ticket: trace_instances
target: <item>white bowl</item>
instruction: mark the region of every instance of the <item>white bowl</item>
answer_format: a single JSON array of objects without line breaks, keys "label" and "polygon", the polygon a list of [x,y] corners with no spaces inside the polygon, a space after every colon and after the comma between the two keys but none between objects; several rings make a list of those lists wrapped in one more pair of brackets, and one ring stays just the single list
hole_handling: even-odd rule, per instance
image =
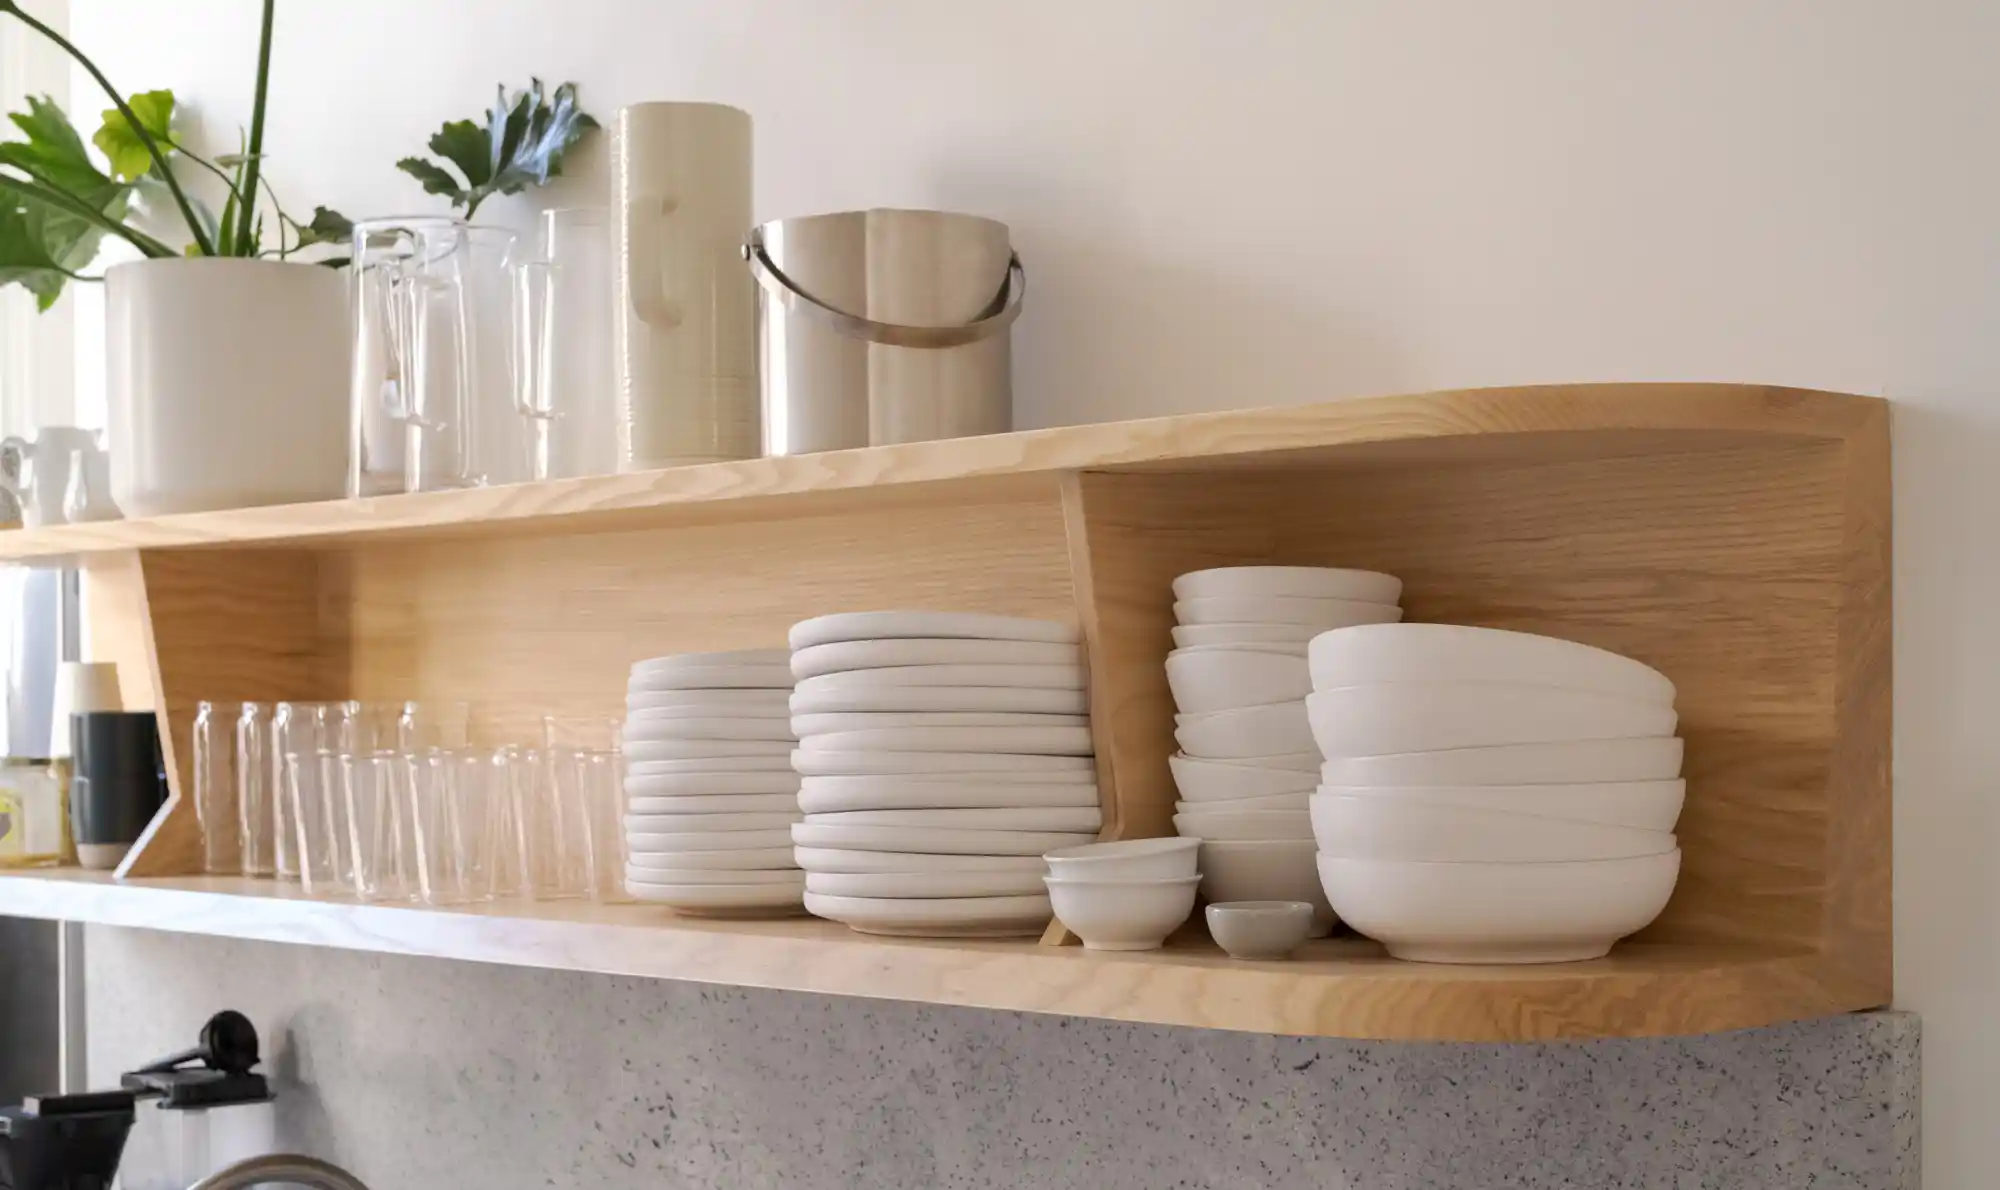
[{"label": "white bowl", "polygon": [[1019,755],[1090,756],[1094,749],[1092,734],[1088,726],[996,727],[956,726],[881,728],[802,735],[798,747],[809,752],[978,752]]},{"label": "white bowl", "polygon": [[1044,858],[1050,874],[1066,879],[1126,880],[1164,879],[1194,876],[1197,871],[1198,840],[1176,838],[1148,838],[1094,843],[1047,852]]},{"label": "white bowl", "polygon": [[630,716],[622,727],[621,738],[624,743],[665,740],[711,740],[790,741],[796,738],[789,720],[781,718],[720,716],[707,718],[642,719]]},{"label": "white bowl", "polygon": [[789,809],[765,812],[677,813],[626,814],[622,821],[629,837],[647,834],[677,834],[695,832],[727,832],[781,830],[800,820],[802,816],[795,806]]},{"label": "white bowl", "polygon": [[1278,770],[1311,774],[1319,770],[1322,760],[1317,750],[1246,758],[1196,758],[1215,765],[1255,769]]},{"label": "white bowl", "polygon": [[1338,921],[1324,894],[1314,862],[1315,846],[1310,838],[1293,841],[1203,841],[1199,848],[1202,896],[1210,903],[1246,900],[1303,900],[1315,906],[1311,937],[1324,937]]},{"label": "white bowl", "polygon": [[1205,916],[1211,936],[1226,953],[1237,959],[1270,961],[1288,958],[1307,938],[1312,926],[1314,911],[1311,903],[1300,901],[1237,901],[1212,903],[1206,907]]},{"label": "white bowl", "polygon": [[1173,580],[1172,593],[1177,600],[1239,596],[1281,596],[1343,599],[1385,604],[1397,604],[1404,585],[1396,576],[1366,570],[1288,566],[1235,566],[1187,572]]},{"label": "white bowl", "polygon": [[938,898],[1034,895],[1044,893],[1043,875],[1037,868],[999,871],[959,870],[928,872],[843,872],[809,871],[805,879],[805,891],[829,896],[933,899]]},{"label": "white bowl", "polygon": [[1287,769],[1256,767],[1197,759],[1177,753],[1169,756],[1169,765],[1176,786],[1185,802],[1218,803],[1265,796],[1311,793],[1316,783],[1313,774]]},{"label": "white bowl", "polygon": [[1252,623],[1232,623],[1200,625],[1177,625],[1170,630],[1176,648],[1223,647],[1253,645],[1301,656],[1307,655],[1310,639],[1323,630],[1311,625]]},{"label": "white bowl", "polygon": [[833,642],[900,638],[956,638],[1064,643],[1074,643],[1080,638],[1076,624],[979,613],[889,610],[840,613],[820,616],[797,623],[789,630],[788,639],[792,650]]},{"label": "white bowl", "polygon": [[1209,811],[1176,814],[1172,820],[1180,836],[1205,840],[1288,840],[1306,838],[1312,836],[1312,819],[1309,811],[1287,810],[1263,810],[1240,811],[1218,809]]},{"label": "white bowl", "polygon": [[1422,786],[1356,785],[1318,787],[1317,793],[1325,795],[1391,799],[1441,806],[1457,806],[1655,831],[1673,831],[1684,802],[1686,781],[1677,779],[1633,782],[1562,784]]},{"label": "white bowl", "polygon": [[1616,940],[1648,926],[1669,902],[1680,869],[1679,851],[1637,858],[1559,863],[1435,863],[1319,857],[1318,868],[1327,895],[1340,916],[1360,932],[1383,943],[1391,955],[1406,960],[1452,963],[1542,963],[1580,961],[1603,956]]},{"label": "white bowl", "polygon": [[1309,826],[1322,855],[1429,862],[1557,862],[1640,857],[1677,849],[1676,837],[1670,832],[1603,825],[1459,806],[1444,806],[1393,798],[1312,795]]},{"label": "white bowl", "polygon": [[1185,716],[1174,733],[1184,755],[1210,759],[1252,759],[1312,751],[1315,745],[1303,701],[1296,701]]},{"label": "white bowl", "polygon": [[1375,755],[1527,743],[1672,736],[1678,721],[1671,706],[1587,691],[1511,683],[1404,683],[1345,687],[1316,691],[1305,699],[1312,733],[1324,757]]},{"label": "white bowl", "polygon": [[1432,786],[1577,784],[1671,780],[1680,774],[1684,745],[1680,738],[1672,736],[1636,739],[1573,741],[1333,758],[1319,768],[1325,785]]},{"label": "white bowl", "polygon": [[1200,876],[1143,881],[1110,881],[1053,877],[1044,878],[1056,918],[1078,936],[1087,950],[1134,951],[1157,949],[1171,933],[1187,920],[1194,906]]},{"label": "white bowl", "polygon": [[1078,644],[949,638],[898,638],[876,640],[853,640],[814,645],[793,651],[790,658],[790,672],[795,679],[805,679],[840,672],[897,667],[940,665],[1080,665]]},{"label": "white bowl", "polygon": [[1301,791],[1223,800],[1200,801],[1182,800],[1175,802],[1175,813],[1183,813],[1222,810],[1245,810],[1260,811],[1281,810],[1304,811],[1309,808],[1310,791]]},{"label": "white bowl", "polygon": [[1011,807],[854,810],[810,813],[803,818],[806,822],[836,825],[957,828],[997,830],[1044,831],[1098,831],[1102,825],[1102,812],[1097,805],[1076,807]]},{"label": "white bowl", "polygon": [[1402,608],[1392,604],[1331,598],[1327,599],[1283,596],[1257,597],[1243,596],[1187,599],[1174,602],[1173,611],[1177,622],[1184,625],[1254,622],[1304,624],[1327,630],[1354,625],[1392,623],[1401,620]]},{"label": "white bowl", "polygon": [[1213,712],[1237,708],[1291,702],[1304,698],[1312,690],[1307,663],[1301,658],[1247,649],[1203,649],[1198,651],[1178,649],[1169,653],[1164,666],[1177,710],[1184,713]]},{"label": "white bowl", "polygon": [[1310,654],[1316,688],[1384,683],[1466,681],[1519,683],[1592,690],[1647,701],[1672,703],[1675,693],[1673,683],[1663,674],[1641,662],[1602,649],[1552,637],[1496,629],[1444,624],[1398,624],[1346,628],[1314,638]]}]

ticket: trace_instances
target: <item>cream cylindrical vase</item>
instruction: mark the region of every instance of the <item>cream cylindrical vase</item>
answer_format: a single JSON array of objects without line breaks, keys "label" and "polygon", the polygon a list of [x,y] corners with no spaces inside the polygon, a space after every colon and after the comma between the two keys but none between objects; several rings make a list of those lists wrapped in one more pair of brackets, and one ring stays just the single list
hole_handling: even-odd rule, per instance
[{"label": "cream cylindrical vase", "polygon": [[722,104],[647,103],[621,109],[614,130],[613,158],[615,343],[620,467],[625,471],[758,456],[760,449],[753,282],[738,253],[752,220],[752,120],[746,112]]}]

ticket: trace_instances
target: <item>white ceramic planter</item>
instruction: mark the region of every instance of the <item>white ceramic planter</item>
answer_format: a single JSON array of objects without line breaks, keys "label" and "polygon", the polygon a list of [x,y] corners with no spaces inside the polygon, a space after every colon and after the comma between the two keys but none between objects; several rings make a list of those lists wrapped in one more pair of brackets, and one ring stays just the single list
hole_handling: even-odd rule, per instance
[{"label": "white ceramic planter", "polygon": [[137,516],[333,499],[344,495],[348,430],[347,292],[342,274],[322,266],[253,260],[192,258],[144,260],[114,267],[107,272],[107,395],[113,496],[128,516]]}]

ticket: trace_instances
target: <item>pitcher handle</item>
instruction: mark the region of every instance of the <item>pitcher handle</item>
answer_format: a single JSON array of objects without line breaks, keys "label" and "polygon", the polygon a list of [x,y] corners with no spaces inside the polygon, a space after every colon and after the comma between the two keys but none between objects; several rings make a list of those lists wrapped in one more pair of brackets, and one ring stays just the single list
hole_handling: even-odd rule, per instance
[{"label": "pitcher handle", "polygon": [[679,199],[668,196],[635,196],[625,205],[626,255],[621,264],[627,272],[631,310],[642,322],[660,329],[671,329],[682,325],[685,315],[682,305],[666,292],[664,256],[666,238],[660,234],[660,224],[679,210]]}]

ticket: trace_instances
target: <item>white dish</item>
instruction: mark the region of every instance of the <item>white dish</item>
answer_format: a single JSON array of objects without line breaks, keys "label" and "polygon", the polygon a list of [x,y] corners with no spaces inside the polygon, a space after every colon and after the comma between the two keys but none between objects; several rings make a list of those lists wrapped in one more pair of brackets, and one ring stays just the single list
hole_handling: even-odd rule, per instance
[{"label": "white dish", "polygon": [[891,728],[806,735],[798,743],[804,752],[945,752],[1048,756],[1090,756],[1094,747],[1090,730],[1086,727],[935,727],[927,728]]},{"label": "white dish", "polygon": [[1169,935],[1188,919],[1194,906],[1200,876],[1131,882],[1118,882],[1066,879],[1050,876],[1045,880],[1055,917],[1080,938],[1086,950],[1133,951],[1158,949]]},{"label": "white dish", "polygon": [[1175,729],[1175,739],[1184,754],[1197,758],[1220,759],[1245,759],[1309,752],[1315,747],[1303,701],[1263,705],[1191,716]]},{"label": "white dish", "polygon": [[958,871],[915,873],[877,873],[807,872],[804,888],[810,892],[833,896],[930,899],[940,898],[1034,895],[1045,891],[1041,872],[1031,869],[1014,871]]},{"label": "white dish", "polygon": [[[671,725],[692,720],[728,719],[733,720],[783,720],[789,718],[788,693],[781,691],[756,691],[755,693],[777,696],[760,704],[740,705],[720,705],[702,701],[673,705],[638,707],[628,706],[624,724]],[[706,691],[702,692],[678,692],[682,694],[697,693],[708,695],[730,693],[754,693],[748,691]]]},{"label": "white dish", "polygon": [[682,911],[745,911],[770,912],[803,907],[804,883],[785,885],[646,884],[628,877],[625,891],[640,902],[663,904]]},{"label": "white dish", "polygon": [[940,638],[909,638],[884,640],[842,641],[799,649],[791,654],[791,675],[800,680],[832,673],[883,668],[943,665],[992,665],[1003,666],[1072,665],[1080,663],[1079,647],[1075,644]]},{"label": "white dish", "polygon": [[1181,814],[1193,812],[1228,810],[1259,811],[1285,810],[1304,811],[1308,809],[1311,790],[1222,800],[1199,801],[1181,800],[1175,803],[1175,812]]},{"label": "white dish", "polygon": [[1048,852],[1043,858],[1050,874],[1065,879],[1128,880],[1152,880],[1188,877],[1197,874],[1198,841],[1177,838],[1148,838],[1098,842]]},{"label": "white dish", "polygon": [[803,822],[792,825],[790,838],[797,847],[912,852],[930,854],[1005,855],[1035,855],[1089,841],[1096,832],[1025,831],[844,825],[832,825]]},{"label": "white dish", "polygon": [[1634,659],[1580,643],[1527,633],[1459,625],[1414,624],[1353,628],[1316,637],[1309,654],[1317,688],[1424,681],[1432,683],[1456,681],[1503,682],[1591,690],[1646,701],[1672,703],[1675,686],[1664,674]]},{"label": "white dish", "polygon": [[1264,768],[1197,759],[1176,753],[1167,759],[1176,786],[1185,802],[1222,803],[1240,799],[1276,795],[1310,794],[1316,783],[1314,773],[1276,768]]},{"label": "white dish", "polygon": [[1185,625],[1253,622],[1305,624],[1326,630],[1356,625],[1391,623],[1401,620],[1403,609],[1393,604],[1330,598],[1326,599],[1285,596],[1232,596],[1177,600],[1172,607],[1176,622]]},{"label": "white dish", "polygon": [[1398,603],[1403,587],[1402,579],[1384,573],[1353,569],[1285,566],[1235,566],[1187,572],[1173,580],[1172,592],[1176,600],[1223,597],[1262,597],[1277,596],[1344,599],[1386,604]]},{"label": "white dish", "polygon": [[815,695],[825,692],[879,692],[889,688],[915,687],[992,688],[1081,691],[1087,684],[1087,671],[1081,663],[1063,664],[971,664],[905,665],[831,673],[798,681],[794,693]]},{"label": "white dish", "polygon": [[1232,766],[1241,768],[1313,773],[1320,769],[1321,759],[1317,751],[1244,758],[1189,758],[1220,766]]},{"label": "white dish", "polygon": [[664,720],[627,719],[622,728],[621,739],[626,743],[655,740],[745,740],[792,741],[795,737],[789,720],[769,717],[724,717],[720,718],[680,718]]},{"label": "white dish", "polygon": [[1679,776],[1685,746],[1680,738],[1671,736],[1639,739],[1576,741],[1335,758],[1321,765],[1321,781],[1328,785],[1378,785],[1382,786],[1571,784],[1670,780]]},{"label": "white dish", "polygon": [[795,807],[766,812],[626,814],[622,821],[628,838],[636,839],[654,834],[713,833],[726,834],[747,831],[767,831],[783,829],[800,820],[802,815]]},{"label": "white dish", "polygon": [[794,684],[789,666],[762,665],[726,667],[690,668],[633,676],[628,683],[628,701],[634,695],[680,690],[709,690],[754,689],[787,690]]},{"label": "white dish", "polygon": [[1673,735],[1678,719],[1671,706],[1587,691],[1511,683],[1412,683],[1341,687],[1316,692],[1306,698],[1308,718],[1321,753],[1328,758],[1573,740],[1663,737]]},{"label": "white dish", "polygon": [[[971,778],[953,779],[879,777],[803,777],[796,798],[801,811],[811,814],[872,810],[970,809],[992,807],[1099,807],[1101,800],[1094,778],[1058,783],[990,782]],[[1301,793],[1299,805],[1305,807],[1305,795]]]},{"label": "white dish", "polygon": [[1102,825],[1102,810],[1094,805],[1077,807],[1026,807],[883,809],[809,813],[804,819],[809,824],[948,828],[1033,831],[1098,831]]},{"label": "white dish", "polygon": [[800,846],[788,851],[788,861],[809,872],[864,873],[926,873],[989,872],[1030,873],[1038,880],[1046,868],[1040,855],[935,854]]},{"label": "white dish", "polygon": [[1095,775],[1093,758],[971,752],[909,752],[814,750],[799,749],[790,754],[792,767],[804,776],[938,775],[957,774],[1008,774],[1010,779],[1019,779],[1038,774],[1060,781]]},{"label": "white dish", "polygon": [[1166,675],[1177,710],[1184,713],[1205,713],[1252,706],[1294,702],[1312,692],[1306,659],[1248,649],[1176,650],[1169,653],[1165,662]]},{"label": "white dish", "polygon": [[1205,840],[1292,840],[1312,837],[1312,819],[1309,811],[1291,810],[1250,810],[1242,811],[1217,809],[1206,812],[1180,813],[1172,818],[1177,832],[1183,837]]},{"label": "white dish", "polygon": [[1671,832],[1611,826],[1459,806],[1440,806],[1394,798],[1361,798],[1314,794],[1310,806],[1311,829],[1322,855],[1427,862],[1558,862],[1641,857],[1675,850],[1678,843]]},{"label": "white dish", "polygon": [[790,689],[789,684],[784,688],[715,690],[691,689],[627,693],[628,714],[690,714],[702,717],[718,715],[735,715],[765,717],[784,717],[788,712]]},{"label": "white dish", "polygon": [[796,796],[802,779],[790,770],[788,757],[784,771],[755,772],[691,773],[646,776],[627,773],[622,786],[629,799],[669,800],[690,797],[777,795]]},{"label": "white dish", "polygon": [[1172,642],[1178,648],[1236,647],[1253,646],[1306,656],[1310,639],[1323,630],[1310,625],[1244,623],[1240,624],[1179,625],[1171,629]]},{"label": "white dish", "polygon": [[667,760],[635,761],[627,754],[627,783],[635,777],[673,776],[696,776],[755,773],[793,773],[789,754],[766,754]]},{"label": "white dish", "polygon": [[651,676],[659,674],[716,668],[767,666],[788,664],[790,652],[789,648],[763,648],[718,652],[699,652],[675,654],[641,660],[632,664],[630,671],[633,676]]},{"label": "white dish", "polygon": [[1088,715],[991,712],[941,712],[917,713],[842,712],[815,714],[794,714],[790,721],[791,728],[800,737],[850,731],[894,729],[918,729],[970,727],[1041,728],[1089,729]]},{"label": "white dish", "polygon": [[1318,868],[1331,901],[1352,927],[1385,945],[1393,957],[1415,961],[1453,963],[1543,963],[1581,961],[1603,956],[1616,940],[1648,926],[1668,904],[1679,873],[1679,851],[1636,858],[1562,863],[1428,863],[1319,857]]},{"label": "white dish", "polygon": [[693,852],[775,849],[791,842],[792,837],[788,829],[760,829],[756,830],[671,832],[665,833],[626,833],[627,849],[632,855],[651,854],[679,854]]},{"label": "white dish", "polygon": [[1047,689],[1023,687],[971,686],[878,685],[845,689],[796,690],[791,696],[790,707],[793,716],[840,713],[1019,713],[1086,715],[1089,709],[1087,693],[1081,689]]},{"label": "white dish", "polygon": [[943,937],[1023,937],[1041,934],[1052,916],[1049,898],[1045,895],[1007,897],[914,899],[838,897],[808,892],[803,895],[806,909],[815,915],[844,923],[858,932],[896,936]]},{"label": "white dish", "polygon": [[1221,948],[1233,958],[1257,961],[1273,961],[1287,959],[1307,938],[1312,926],[1314,911],[1309,901],[1236,901],[1212,903],[1206,907],[1205,917],[1211,936]]},{"label": "white dish", "polygon": [[651,869],[666,871],[768,871],[796,869],[793,847],[777,847],[661,852],[629,852],[626,861],[628,868]]},{"label": "white dish", "polygon": [[714,740],[642,739],[625,741],[621,750],[628,761],[637,764],[682,760],[707,760],[719,758],[765,757],[784,757],[794,746],[791,740]]},{"label": "white dish", "polygon": [[673,885],[742,885],[799,886],[802,874],[796,867],[757,870],[735,870],[688,868],[676,868],[666,864],[656,867],[643,867],[628,863],[625,869],[626,878],[650,883]]},{"label": "white dish", "polygon": [[1207,902],[1252,900],[1304,900],[1315,907],[1311,937],[1325,937],[1338,921],[1323,891],[1315,864],[1315,845],[1310,838],[1293,841],[1205,841],[1200,844],[1201,893]]},{"label": "white dish", "polygon": [[797,793],[774,793],[770,794],[736,794],[627,797],[625,811],[634,816],[666,814],[759,814],[789,811],[795,818],[801,811]]},{"label": "white dish", "polygon": [[1456,806],[1654,831],[1673,831],[1684,802],[1686,781],[1677,780],[1607,783],[1507,785],[1414,786],[1320,786],[1317,792],[1322,795],[1388,799],[1439,806]]},{"label": "white dish", "polygon": [[1075,624],[980,613],[918,611],[870,611],[825,615],[796,623],[790,630],[788,640],[793,651],[833,642],[903,638],[957,638],[1074,644],[1080,637]]}]

